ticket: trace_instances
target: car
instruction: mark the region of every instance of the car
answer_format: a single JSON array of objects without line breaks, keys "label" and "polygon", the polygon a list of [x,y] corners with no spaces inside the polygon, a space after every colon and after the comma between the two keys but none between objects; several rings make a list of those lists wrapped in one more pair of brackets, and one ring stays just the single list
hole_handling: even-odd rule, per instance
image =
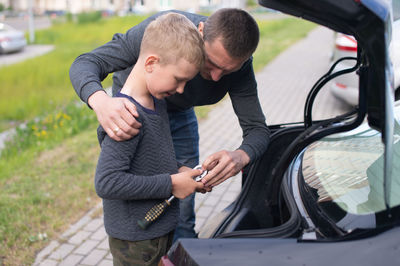
[{"label": "car", "polygon": [[27,41],[24,32],[17,30],[10,26],[4,23],[0,23],[0,54],[22,51],[27,44]]},{"label": "car", "polygon": [[[349,105],[354,106],[358,105],[358,83],[359,79],[356,70],[352,72],[338,77],[331,82],[330,89],[331,93],[340,100]],[[332,63],[337,61],[338,59],[347,57],[350,59],[341,61],[337,66],[337,69],[349,69],[355,64],[357,56],[357,42],[354,36],[345,34],[339,32],[335,34],[335,43],[333,47],[332,58]],[[400,1],[394,0],[393,3],[393,19],[391,49],[393,56],[393,68],[395,79],[396,99],[400,99],[400,10]]]},{"label": "car", "polygon": [[[271,137],[267,151],[258,159],[243,170],[244,183],[236,200],[212,219],[199,233],[199,239],[179,239],[161,260],[159,265],[354,265],[400,265],[399,247],[400,239],[400,102],[395,100],[394,87],[393,55],[391,49],[393,18],[398,16],[399,9],[392,8],[400,1],[370,0],[258,0],[261,6],[306,19],[344,34],[354,36],[357,43],[356,64],[350,69],[335,69],[340,60],[333,65],[311,88],[305,103],[303,122],[270,125]],[[347,113],[330,118],[314,119],[312,110],[325,107],[313,103],[322,88],[335,78],[357,69],[359,74],[358,91],[358,104]]]}]

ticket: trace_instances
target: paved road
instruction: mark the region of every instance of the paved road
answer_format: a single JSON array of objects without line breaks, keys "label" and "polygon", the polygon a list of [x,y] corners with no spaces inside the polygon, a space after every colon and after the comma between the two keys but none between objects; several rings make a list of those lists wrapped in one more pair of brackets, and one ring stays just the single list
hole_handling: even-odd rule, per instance
[{"label": "paved road", "polygon": [[53,50],[55,46],[51,45],[27,45],[23,50],[18,52],[6,54],[0,54],[0,67],[13,64],[16,63],[21,62],[28,59],[45,54]]},{"label": "paved road", "polygon": [[[307,92],[318,78],[327,71],[333,35],[331,31],[320,27],[310,33],[308,37],[289,48],[255,76],[259,85],[259,96],[268,124],[296,121],[302,121],[304,102]],[[97,215],[100,205],[90,211],[81,219],[74,224],[58,239],[52,240],[49,245],[38,254],[34,265],[112,265],[112,257],[108,249],[108,243],[106,234],[104,230],[102,216]],[[215,107],[210,113],[207,119],[199,123],[200,138],[200,149],[201,161],[210,154],[218,150],[225,149],[231,150],[237,148],[241,141],[241,131],[229,100],[226,100]],[[233,201],[240,191],[241,181],[241,176],[237,175],[215,188],[210,194],[197,194],[195,207],[197,218],[196,231],[204,230],[206,223],[212,220],[215,215]],[[320,108],[314,113],[316,119],[335,115],[347,111],[346,107],[330,95],[328,91],[324,91],[317,99],[316,105]]]},{"label": "paved road", "polygon": [[[0,54],[0,67],[12,64],[23,61],[27,59],[42,55],[51,51],[55,47],[52,45],[27,45],[22,51],[14,53],[6,54]],[[0,21],[9,25],[16,29],[28,32],[29,26],[27,17],[19,17],[15,18],[6,18],[4,21],[0,20]],[[51,20],[47,17],[35,17],[34,22],[34,26],[36,30],[41,29],[47,28],[51,26]]]},{"label": "paved road", "polygon": [[[0,20],[0,22],[5,23],[15,28],[16,29],[28,32],[29,26],[29,20],[27,16],[24,17],[6,18],[4,20]],[[37,29],[43,29],[47,28],[51,26],[51,21],[48,17],[44,16],[42,17],[35,17],[34,20],[34,28]]]}]

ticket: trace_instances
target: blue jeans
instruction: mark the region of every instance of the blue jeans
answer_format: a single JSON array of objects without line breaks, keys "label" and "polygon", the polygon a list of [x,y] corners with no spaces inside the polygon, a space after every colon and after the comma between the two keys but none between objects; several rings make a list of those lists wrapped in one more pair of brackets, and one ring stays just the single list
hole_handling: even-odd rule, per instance
[{"label": "blue jeans", "polygon": [[[169,112],[169,119],[171,132],[177,161],[187,166],[192,168],[199,164],[199,139],[197,119],[193,108],[180,112]],[[175,231],[173,242],[175,242],[178,238],[195,238],[197,236],[194,230],[195,222],[195,216],[194,205],[195,193],[180,201],[180,215],[178,225]]]}]

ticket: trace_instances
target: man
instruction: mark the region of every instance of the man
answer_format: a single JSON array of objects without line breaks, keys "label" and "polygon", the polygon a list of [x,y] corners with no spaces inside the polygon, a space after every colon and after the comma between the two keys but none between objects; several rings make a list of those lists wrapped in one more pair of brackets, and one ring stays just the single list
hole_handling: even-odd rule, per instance
[{"label": "man", "polygon": [[[197,122],[193,107],[216,103],[229,93],[233,106],[243,132],[243,141],[240,147],[234,151],[219,151],[206,158],[202,165],[209,171],[208,175],[203,179],[203,183],[208,186],[215,186],[235,175],[248,164],[264,153],[269,143],[269,131],[265,123],[265,119],[257,95],[257,87],[252,65],[252,54],[258,45],[259,37],[259,30],[256,22],[248,13],[239,9],[228,8],[218,10],[209,17],[178,11],[165,11],[179,13],[184,15],[195,24],[203,38],[205,43],[206,62],[199,74],[186,84],[183,94],[175,95],[166,98],[170,122],[170,126],[177,160],[181,163],[190,167],[197,165],[199,160],[199,153],[198,148],[199,140]],[[89,53],[79,56],[72,65],[70,71],[71,81],[79,97],[94,110],[100,123],[109,136],[115,140],[120,141],[129,139],[140,131],[141,124],[135,119],[139,116],[134,105],[126,99],[109,97],[104,91],[101,85],[101,80],[105,79],[109,73],[116,72],[113,77],[113,95],[120,90],[137,59],[143,34],[146,27],[151,21],[166,12],[160,12],[130,29],[124,34],[115,34],[113,40]],[[179,224],[175,233],[175,239],[182,237],[196,237],[194,229],[194,195],[180,202],[181,211]]]}]

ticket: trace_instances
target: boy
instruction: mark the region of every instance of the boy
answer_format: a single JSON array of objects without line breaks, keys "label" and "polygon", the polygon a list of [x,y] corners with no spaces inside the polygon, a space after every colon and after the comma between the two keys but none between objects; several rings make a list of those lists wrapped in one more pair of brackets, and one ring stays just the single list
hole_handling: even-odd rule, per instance
[{"label": "boy", "polygon": [[[208,17],[198,14],[181,11],[173,11],[184,15],[195,25],[203,36],[206,55],[206,61],[202,69],[196,77],[187,83],[183,94],[177,94],[166,98],[176,156],[179,162],[193,167],[199,164],[199,139],[197,119],[193,107],[214,104],[220,101],[228,94],[242,130],[243,139],[241,145],[235,150],[217,152],[207,157],[202,164],[209,172],[203,180],[207,185],[214,186],[235,175],[247,165],[261,156],[267,149],[270,137],[270,132],[265,122],[265,117],[258,99],[257,84],[252,65],[252,55],[258,45],[259,31],[257,23],[246,11],[233,8],[224,8],[216,11]],[[125,98],[109,97],[101,86],[101,80],[113,72],[113,93],[121,89],[137,59],[144,30],[154,18],[172,11],[164,11],[156,14],[129,29],[125,34],[116,33],[111,41],[95,49],[76,58],[70,69],[71,82],[78,96],[94,110],[99,121],[110,137],[118,141],[129,139],[140,131],[140,123],[135,120],[136,115],[135,106]],[[196,237],[195,227],[194,194],[181,201],[181,220],[175,232],[175,238]]]},{"label": "boy", "polygon": [[[135,104],[142,127],[138,135],[127,141],[118,142],[110,138],[100,125],[98,132],[98,136],[101,147],[95,178],[96,193],[103,199],[104,221],[106,231],[109,236],[110,249],[113,256],[114,265],[156,265],[161,257],[169,248],[172,242],[173,233],[178,221],[179,211],[178,201],[174,201],[166,212],[146,230],[140,229],[137,223],[153,206],[172,194],[181,200],[196,191],[206,191],[202,182],[195,182],[192,178],[202,173],[202,170],[193,170],[183,166],[179,170],[175,157],[169,126],[166,105],[162,99],[177,92],[182,94],[186,82],[195,76],[204,63],[204,51],[202,38],[193,23],[184,16],[176,13],[167,13],[150,23],[144,34],[138,59],[117,97],[125,97]],[[119,131],[116,125],[114,130]]]}]

